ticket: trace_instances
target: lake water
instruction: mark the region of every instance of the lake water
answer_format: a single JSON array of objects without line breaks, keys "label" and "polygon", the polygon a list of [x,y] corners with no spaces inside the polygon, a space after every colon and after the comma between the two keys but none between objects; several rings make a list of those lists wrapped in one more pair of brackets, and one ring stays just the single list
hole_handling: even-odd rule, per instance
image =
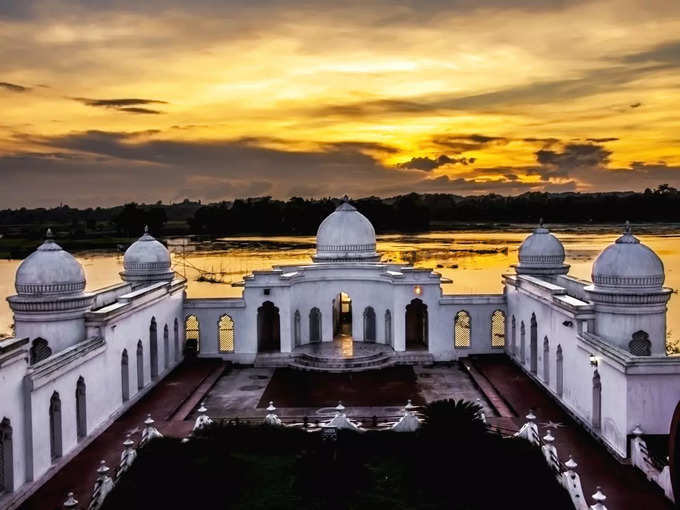
[{"label": "lake water", "polygon": [[[410,235],[378,235],[378,250],[383,256],[383,261],[413,264],[418,267],[430,267],[452,280],[452,284],[443,284],[445,294],[496,293],[502,290],[501,273],[511,270],[511,265],[517,262],[517,249],[528,233],[523,229],[503,231],[432,232]],[[231,286],[252,270],[265,270],[274,265],[308,263],[314,251],[314,237],[288,236],[284,237],[249,237],[225,238],[212,242],[181,246],[181,240],[171,241],[172,249],[173,269],[188,279],[188,297],[240,297],[243,288]],[[565,227],[558,235],[566,248],[566,262],[571,265],[570,275],[589,280],[592,263],[600,251],[618,237],[617,231],[607,227],[577,228]],[[652,248],[663,260],[666,270],[666,286],[676,289],[680,288],[680,229],[666,227],[662,229],[649,227],[646,234],[638,234],[639,239]],[[118,273],[122,270],[122,255],[109,252],[83,252],[74,254],[85,268],[88,291],[121,281]],[[5,297],[14,293],[14,275],[20,260],[0,260],[0,296]],[[669,339],[680,338],[680,299],[674,293],[669,303],[668,320]],[[7,301],[3,299],[0,303],[0,333],[11,332],[11,316]],[[199,281],[200,274],[204,275],[203,281]]]}]

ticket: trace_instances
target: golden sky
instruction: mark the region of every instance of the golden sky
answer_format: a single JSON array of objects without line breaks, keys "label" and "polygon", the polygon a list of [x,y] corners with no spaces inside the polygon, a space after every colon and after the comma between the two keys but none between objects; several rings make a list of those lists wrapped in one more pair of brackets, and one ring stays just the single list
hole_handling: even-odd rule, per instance
[{"label": "golden sky", "polygon": [[6,207],[65,204],[82,206],[190,198],[212,201],[248,196],[392,195],[412,191],[467,194],[487,192],[641,190],[663,183],[680,184],[680,2],[665,0],[444,0],[317,2],[299,0],[83,1],[0,2],[0,172],[5,178],[0,197]]}]

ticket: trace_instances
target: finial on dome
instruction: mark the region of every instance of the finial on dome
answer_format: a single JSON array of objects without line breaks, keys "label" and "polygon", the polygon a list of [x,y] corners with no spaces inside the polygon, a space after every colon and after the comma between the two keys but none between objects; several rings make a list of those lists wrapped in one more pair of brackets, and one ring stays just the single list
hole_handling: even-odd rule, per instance
[{"label": "finial on dome", "polygon": [[627,220],[626,220],[624,229],[624,233],[627,234],[631,234],[632,232],[630,222]]},{"label": "finial on dome", "polygon": [[349,202],[349,198],[347,194],[346,193],[343,197],[343,202]]},{"label": "finial on dome", "polygon": [[53,232],[52,232],[51,228],[48,228],[45,235],[45,239],[49,241],[52,241],[54,238]]},{"label": "finial on dome", "polygon": [[539,227],[543,228],[544,224],[544,221],[542,217],[539,220]]},{"label": "finial on dome", "polygon": [[145,225],[144,228],[144,234],[148,234],[149,230],[148,225]]}]

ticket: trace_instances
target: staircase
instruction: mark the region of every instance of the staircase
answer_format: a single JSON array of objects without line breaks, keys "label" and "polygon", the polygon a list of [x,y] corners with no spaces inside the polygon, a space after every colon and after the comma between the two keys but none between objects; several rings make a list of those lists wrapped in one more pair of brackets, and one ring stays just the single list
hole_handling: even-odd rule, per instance
[{"label": "staircase", "polygon": [[371,353],[345,358],[330,356],[325,356],[321,354],[304,353],[297,355],[289,364],[290,367],[300,370],[336,373],[349,372],[356,372],[381,369],[394,365],[394,353],[389,351],[376,351]]}]

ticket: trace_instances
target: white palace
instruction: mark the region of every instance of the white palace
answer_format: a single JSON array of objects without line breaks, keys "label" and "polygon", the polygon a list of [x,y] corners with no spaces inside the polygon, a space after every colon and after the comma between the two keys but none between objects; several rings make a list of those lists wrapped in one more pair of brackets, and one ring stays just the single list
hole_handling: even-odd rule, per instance
[{"label": "white palace", "polygon": [[[413,364],[449,361],[473,354],[505,353],[619,458],[629,457],[629,436],[638,424],[647,434],[668,434],[673,412],[680,396],[680,358],[665,355],[666,309],[671,290],[664,287],[664,263],[627,228],[615,243],[605,247],[592,266],[592,283],[571,277],[561,242],[541,225],[523,241],[514,273],[501,275],[505,286],[501,294],[444,295],[441,275],[431,270],[380,262],[373,225],[346,200],[318,226],[315,254],[309,264],[279,267],[245,276],[241,298],[187,299],[185,280],[173,274],[169,251],[147,232],[126,251],[120,283],[92,292],[85,292],[85,272],[77,261],[50,237],[22,262],[16,273],[16,294],[7,298],[14,315],[15,337],[0,341],[0,491],[7,497],[40,484],[173,369],[191,349],[202,357],[219,357],[236,363],[330,371],[367,369],[394,364]],[[323,353],[338,346],[351,352],[340,365]]]}]

